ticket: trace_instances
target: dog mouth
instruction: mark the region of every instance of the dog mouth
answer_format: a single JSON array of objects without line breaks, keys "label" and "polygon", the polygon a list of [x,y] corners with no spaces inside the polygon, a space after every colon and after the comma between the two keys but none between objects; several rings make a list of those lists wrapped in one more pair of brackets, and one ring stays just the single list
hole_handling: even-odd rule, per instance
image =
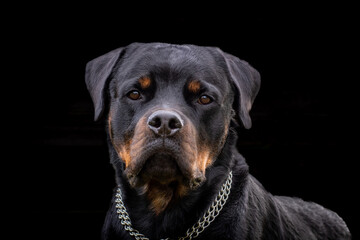
[{"label": "dog mouth", "polygon": [[176,144],[171,141],[155,141],[144,147],[144,149],[138,158],[134,162],[134,164],[129,165],[124,172],[129,182],[132,187],[140,187],[152,182],[157,182],[158,184],[167,185],[177,183],[186,186],[191,189],[194,189],[200,186],[205,180],[205,176],[199,172],[193,172],[191,167],[183,157],[180,150]]},{"label": "dog mouth", "polygon": [[161,153],[161,152],[153,155],[148,159],[139,174],[144,182],[156,181],[162,184],[168,184],[175,181],[182,181],[183,175],[174,157],[167,153]]}]

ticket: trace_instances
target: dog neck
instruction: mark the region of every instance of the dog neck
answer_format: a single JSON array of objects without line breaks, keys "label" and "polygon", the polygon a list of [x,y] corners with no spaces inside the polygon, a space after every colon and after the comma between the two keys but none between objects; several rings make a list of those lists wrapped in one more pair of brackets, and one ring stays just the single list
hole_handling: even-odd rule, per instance
[{"label": "dog neck", "polygon": [[[232,184],[232,171],[230,171],[226,180],[223,184],[218,194],[208,209],[200,219],[190,228],[186,232],[186,236],[179,239],[191,239],[196,237],[202,232],[213,222],[223,208],[226,203],[230,193]],[[148,239],[142,234],[137,230],[133,228],[129,215],[126,210],[122,197],[121,187],[119,186],[116,192],[116,197],[115,201],[116,205],[115,208],[117,209],[118,217],[121,221],[121,223],[126,231],[131,235],[136,234],[136,236],[142,239]]]},{"label": "dog neck", "polygon": [[175,183],[167,184],[163,184],[153,181],[149,183],[142,187],[142,191],[146,196],[150,202],[150,209],[157,215],[164,211],[167,207],[170,207],[178,201],[184,196],[185,196],[188,190],[184,185]]}]

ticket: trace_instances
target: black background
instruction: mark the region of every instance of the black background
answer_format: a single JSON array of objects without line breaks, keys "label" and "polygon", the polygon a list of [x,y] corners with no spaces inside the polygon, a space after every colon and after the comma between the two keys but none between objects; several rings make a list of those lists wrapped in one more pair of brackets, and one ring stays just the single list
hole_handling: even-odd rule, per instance
[{"label": "black background", "polygon": [[250,171],[272,194],[293,196],[316,202],[338,213],[347,223],[356,240],[359,236],[358,205],[359,176],[357,166],[358,139],[356,89],[358,79],[355,35],[359,28],[353,6],[326,5],[320,6],[287,5],[255,6],[216,4],[199,7],[184,3],[164,7],[160,4],[145,6],[140,4],[136,6],[90,5],[77,7],[69,5],[13,6],[11,15],[4,20],[6,29],[4,51],[10,53],[7,58],[10,86],[4,89],[4,105],[11,106],[7,116],[16,125],[12,128],[4,126],[11,136],[13,173],[9,182],[4,183],[14,191],[15,211],[19,210],[11,221],[13,240],[22,235],[39,239],[98,239],[114,185],[114,174],[107,153],[103,123],[93,123],[93,106],[84,82],[84,69],[87,62],[113,49],[135,42],[150,42],[189,43],[199,45],[216,46],[247,61],[261,73],[262,86],[251,112],[253,128],[239,132],[239,147],[250,167]]}]

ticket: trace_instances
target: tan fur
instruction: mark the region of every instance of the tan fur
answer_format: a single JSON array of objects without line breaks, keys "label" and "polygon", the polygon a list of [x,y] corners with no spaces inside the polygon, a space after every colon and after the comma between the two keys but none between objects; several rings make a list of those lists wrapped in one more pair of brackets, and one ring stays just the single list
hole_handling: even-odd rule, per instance
[{"label": "tan fur", "polygon": [[149,77],[145,76],[143,77],[142,77],[138,80],[142,89],[146,89],[146,88],[150,87],[151,83],[151,79]]},{"label": "tan fur", "polygon": [[200,89],[201,85],[199,81],[195,80],[191,81],[188,85],[188,90],[193,93],[197,93]]},{"label": "tan fur", "polygon": [[184,185],[180,184],[179,184],[174,188],[173,186],[165,185],[156,182],[152,182],[148,184],[147,184],[145,188],[146,189],[145,191],[147,196],[151,203],[151,209],[156,213],[154,214],[158,215],[167,208],[169,204],[176,199],[183,197],[187,192],[188,190]]},{"label": "tan fur", "polygon": [[[198,132],[194,125],[186,118],[186,123],[176,137],[179,138],[180,146],[181,149],[179,158],[184,160],[178,162],[186,178],[191,179],[201,176],[205,177],[205,171],[213,162],[213,160],[218,151],[202,140],[198,139]],[[121,143],[114,141],[111,131],[111,113],[108,118],[110,137],[113,142],[114,147],[120,157],[124,162],[126,167],[131,171],[133,171],[139,163],[138,160],[144,153],[150,136],[153,134],[147,125],[147,118],[149,114],[145,114],[136,125],[132,139],[127,140]],[[150,202],[151,209],[158,215],[168,207],[174,201],[186,195],[189,190],[189,186],[185,185],[180,181],[175,178],[170,180],[167,182],[160,182],[153,180],[151,180],[142,187],[142,192],[146,195]],[[227,124],[224,135],[221,140],[221,148],[225,141],[228,129],[228,125]],[[191,90],[196,90],[198,85],[195,84]],[[137,174],[135,170],[133,174]]]}]

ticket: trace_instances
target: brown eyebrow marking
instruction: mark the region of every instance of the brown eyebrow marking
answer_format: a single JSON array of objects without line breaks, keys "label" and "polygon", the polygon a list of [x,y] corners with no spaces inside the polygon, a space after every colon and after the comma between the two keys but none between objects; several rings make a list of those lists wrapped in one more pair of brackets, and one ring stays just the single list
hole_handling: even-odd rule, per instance
[{"label": "brown eyebrow marking", "polygon": [[151,80],[148,76],[144,76],[142,77],[138,80],[142,89],[144,89],[148,88],[151,84]]},{"label": "brown eyebrow marking", "polygon": [[200,89],[201,85],[199,81],[197,80],[192,80],[188,85],[188,87],[189,91],[193,93],[197,93]]}]

